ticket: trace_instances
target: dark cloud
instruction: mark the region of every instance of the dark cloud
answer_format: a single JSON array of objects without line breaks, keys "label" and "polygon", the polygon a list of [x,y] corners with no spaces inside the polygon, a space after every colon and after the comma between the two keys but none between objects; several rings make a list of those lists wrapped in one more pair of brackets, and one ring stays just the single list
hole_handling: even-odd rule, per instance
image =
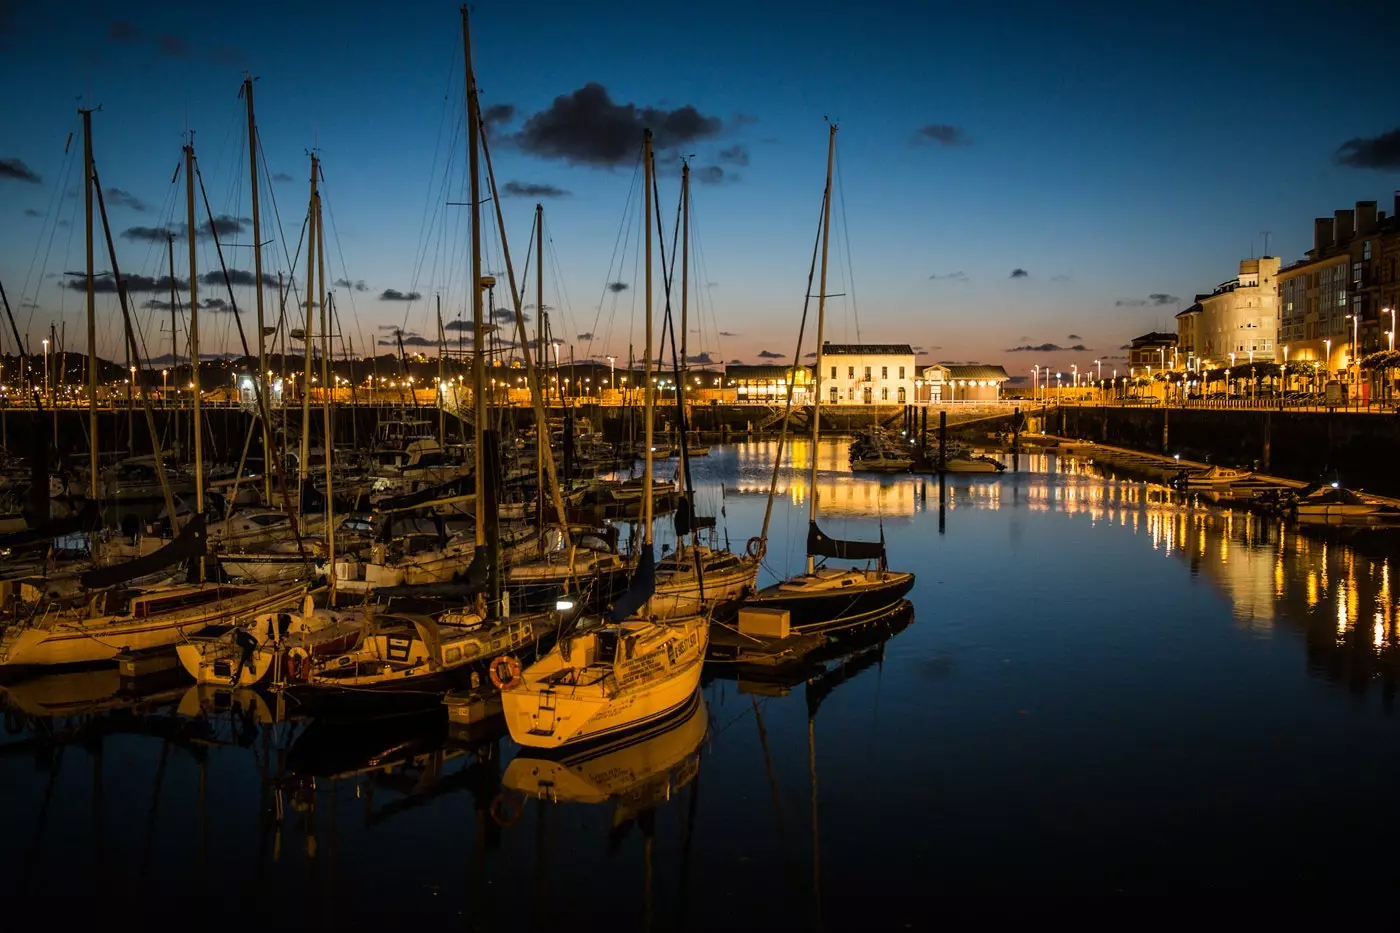
[{"label": "dark cloud", "polygon": [[376,329],[382,331],[389,331],[397,333],[401,330],[398,325],[386,324],[381,324],[376,326]]},{"label": "dark cloud", "polygon": [[1106,355],[1100,358],[1105,361],[1109,361],[1126,360],[1128,357],[1118,354],[1113,355]]},{"label": "dark cloud", "polygon": [[282,183],[291,182],[295,180],[289,173],[281,172],[276,172],[272,174],[272,181]]},{"label": "dark cloud", "polygon": [[1012,270],[1009,277],[1013,279],[1029,277],[1028,271],[1022,268],[1017,268]]},{"label": "dark cloud", "polygon": [[236,308],[221,298],[212,298],[204,300],[200,303],[202,308],[207,310],[219,312],[222,311],[233,312]]},{"label": "dark cloud", "polygon": [[[168,275],[157,278],[141,275],[128,275],[123,278],[123,284],[128,294],[135,293],[167,293],[172,287],[172,280]],[[99,293],[116,294],[116,283],[114,277],[109,273],[100,273],[94,279],[94,290]],[[85,292],[87,287],[85,274],[80,273],[69,278],[64,284],[69,290]],[[173,285],[178,290],[188,289],[188,284],[185,280],[175,279]]]},{"label": "dark cloud", "polygon": [[384,301],[415,301],[421,299],[421,294],[416,291],[404,292],[394,289],[384,289],[379,296],[379,300]]},{"label": "dark cloud", "polygon": [[135,24],[126,20],[115,20],[108,24],[107,36],[110,41],[125,42],[133,41],[139,38],[139,31]]},{"label": "dark cloud", "polygon": [[1069,334],[1066,339],[1073,341],[1082,341],[1083,338],[1079,335],[1075,334]]},{"label": "dark cloud", "polygon": [[530,183],[511,180],[506,183],[503,190],[505,195],[514,197],[557,198],[569,196],[570,192],[566,190],[547,183]]},{"label": "dark cloud", "polygon": [[357,280],[353,282],[344,278],[340,278],[333,281],[334,286],[340,288],[350,289],[357,292],[367,292],[368,288],[366,284],[363,280]]},{"label": "dark cloud", "polygon": [[743,361],[738,359],[730,359],[727,365],[743,365]]},{"label": "dark cloud", "polygon": [[377,345],[384,346],[398,346],[400,342],[406,347],[438,347],[438,341],[420,335],[412,334],[404,334],[401,339],[380,339]]},{"label": "dark cloud", "polygon": [[1181,300],[1176,296],[1164,293],[1153,293],[1148,296],[1148,300],[1155,306],[1162,306],[1178,304]]},{"label": "dark cloud", "polygon": [[1348,140],[1339,146],[1334,157],[1338,164],[1356,168],[1384,170],[1400,170],[1400,127],[1374,137],[1359,137]]},{"label": "dark cloud", "polygon": [[510,141],[526,152],[540,157],[604,167],[617,167],[634,162],[640,149],[643,130],[649,128],[653,131],[653,142],[656,150],[667,150],[717,135],[723,125],[719,118],[702,114],[690,104],[670,110],[613,101],[605,87],[597,83],[589,83],[569,94],[557,97],[548,108],[530,116]]},{"label": "dark cloud", "polygon": [[514,118],[516,110],[515,106],[510,104],[497,104],[486,107],[482,112],[482,120],[488,126],[492,126],[508,124]]},{"label": "dark cloud", "polygon": [[468,332],[472,330],[471,321],[456,319],[448,322],[444,326],[444,330],[449,331],[458,332],[456,331]]},{"label": "dark cloud", "polygon": [[809,359],[815,359],[817,355],[815,351],[805,353],[804,358]]},{"label": "dark cloud", "polygon": [[740,335],[740,334],[736,332],[724,331],[720,331],[717,335],[724,337],[736,337]]},{"label": "dark cloud", "polygon": [[118,235],[124,239],[146,242],[165,242],[173,232],[178,236],[183,237],[183,229],[177,231],[172,228],[164,227],[134,226],[124,230]]},{"label": "dark cloud", "polygon": [[932,143],[945,147],[959,147],[969,145],[970,141],[963,130],[959,127],[947,124],[934,123],[925,125],[916,130],[911,141],[913,145],[920,146]]},{"label": "dark cloud", "polygon": [[1117,349],[1122,350],[1131,350],[1132,348],[1131,344],[1124,344]]},{"label": "dark cloud", "polygon": [[251,218],[240,218],[230,215],[224,214],[205,221],[199,224],[198,236],[208,236],[212,228],[221,237],[234,235],[243,231],[246,225],[251,225]]},{"label": "dark cloud", "polygon": [[736,144],[720,150],[717,155],[718,161],[740,166],[747,166],[749,163],[749,154],[746,148],[740,144]]},{"label": "dark cloud", "polygon": [[777,352],[766,350],[759,351],[758,357],[762,359],[777,359],[784,358],[785,354]]},{"label": "dark cloud", "polygon": [[[251,271],[238,269],[227,269],[228,280],[233,286],[244,287],[252,287],[256,281],[255,273]],[[214,287],[221,287],[225,285],[224,270],[212,270],[199,276],[199,282],[204,285]],[[277,277],[268,273],[263,273],[263,288],[277,289],[279,285]]]},{"label": "dark cloud", "polygon": [[933,274],[929,276],[929,280],[942,281],[968,282],[968,278],[963,271],[957,271],[947,274]]},{"label": "dark cloud", "polygon": [[42,212],[32,208],[26,208],[23,212],[24,216],[34,218],[43,217]]},{"label": "dark cloud", "polygon": [[690,176],[701,184],[714,185],[730,181],[738,181],[738,176],[727,172],[720,166],[714,164],[693,169]]},{"label": "dark cloud", "polygon": [[686,362],[688,363],[704,365],[710,365],[719,362],[712,358],[710,354],[706,351],[692,356],[688,356]]},{"label": "dark cloud", "polygon": [[1148,304],[1147,299],[1119,299],[1115,301],[1115,307],[1142,307]]},{"label": "dark cloud", "polygon": [[123,207],[139,212],[145,212],[148,208],[146,204],[131,193],[117,187],[109,187],[104,191],[105,199],[110,206]]},{"label": "dark cloud", "polygon": [[1009,348],[1003,352],[1039,352],[1043,353],[1064,351],[1071,352],[1085,352],[1090,349],[1081,344],[1065,347],[1052,343],[1044,343],[1039,345],[1025,345]]},{"label": "dark cloud", "polygon": [[576,339],[582,342],[594,340],[594,334],[591,332],[576,334]]},{"label": "dark cloud", "polygon": [[38,184],[42,181],[41,176],[29,169],[23,161],[17,158],[2,158],[0,162],[0,179],[7,179],[20,181],[33,184]]},{"label": "dark cloud", "polygon": [[629,288],[628,284],[620,281],[609,282],[607,286],[608,290],[615,294],[626,290]]},{"label": "dark cloud", "polygon": [[171,58],[183,59],[189,56],[188,46],[183,39],[177,36],[162,34],[156,38],[157,48],[161,54]]}]

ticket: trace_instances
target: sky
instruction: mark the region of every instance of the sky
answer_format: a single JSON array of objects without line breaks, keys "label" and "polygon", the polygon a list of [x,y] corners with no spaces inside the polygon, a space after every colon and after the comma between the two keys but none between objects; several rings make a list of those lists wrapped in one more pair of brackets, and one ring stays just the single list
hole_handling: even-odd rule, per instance
[{"label": "sky", "polygon": [[[545,210],[545,301],[553,332],[577,358],[641,355],[643,291],[639,157],[643,126],[656,133],[664,250],[673,259],[681,157],[692,165],[688,351],[699,362],[792,360],[819,220],[829,119],[839,125],[825,334],[830,341],[909,342],[926,360],[1001,363],[1013,374],[1121,359],[1133,335],[1174,328],[1174,314],[1266,249],[1290,263],[1311,246],[1312,218],[1369,198],[1389,210],[1400,181],[1400,100],[1380,37],[1400,27],[1400,4],[1340,2],[1318,17],[1300,3],[952,4],[802,2],[586,5],[548,0],[481,3],[471,9],[472,54],[512,260],[533,317],[535,270],[531,232],[536,201]],[[185,227],[185,176],[175,177],[189,129],[198,161],[197,228],[218,217],[225,262],[245,284],[226,291],[212,236],[197,236],[203,352],[237,352],[236,302],[250,340],[255,336],[246,114],[238,91],[246,73],[255,78],[266,277],[306,282],[305,254],[297,248],[308,203],[310,151],[321,158],[327,265],[342,346],[387,352],[397,327],[409,348],[435,352],[438,299],[449,335],[461,336],[469,276],[461,14],[455,4],[330,4],[0,3],[0,260],[0,280],[33,353],[51,323],[68,349],[86,350],[84,279],[84,256],[80,106],[93,107],[93,150],[122,276],[129,282],[146,356],[157,363],[171,355],[166,230]],[[488,202],[483,225],[484,269],[498,276],[495,305],[511,306],[504,254]],[[110,291],[98,296],[98,352],[122,359],[119,305]],[[189,278],[188,243],[176,239],[175,277]],[[663,311],[661,245],[653,259],[657,316]],[[96,270],[111,269],[99,222]],[[268,323],[278,316],[276,290],[265,291]],[[815,306],[802,353],[813,348]]]}]

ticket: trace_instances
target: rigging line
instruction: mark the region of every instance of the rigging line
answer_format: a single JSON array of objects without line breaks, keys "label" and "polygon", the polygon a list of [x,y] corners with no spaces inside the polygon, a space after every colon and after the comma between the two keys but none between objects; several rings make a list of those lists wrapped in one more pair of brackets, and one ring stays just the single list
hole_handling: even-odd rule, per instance
[{"label": "rigging line", "polygon": [[[425,197],[424,219],[420,223],[420,235],[415,251],[415,262],[409,285],[409,293],[418,289],[422,278],[423,268],[428,256],[427,244],[435,230],[439,230],[438,239],[440,248],[446,244],[446,237],[448,197],[453,174],[456,168],[458,141],[464,142],[465,108],[459,108],[446,157],[443,162],[440,182],[436,180],[437,152],[435,147],[434,165]],[[406,329],[412,306],[410,301],[405,307],[399,329]],[[434,198],[435,187],[439,206],[428,213]],[[438,254],[433,252],[433,272],[439,267]],[[462,219],[459,213],[457,221],[459,231]],[[443,219],[440,225],[437,219],[440,214]],[[425,316],[431,310],[425,308]]]},{"label": "rigging line", "polygon": [[[36,245],[19,292],[21,310],[25,307],[26,301],[30,302],[30,315],[26,323],[26,331],[32,325],[33,313],[37,308],[39,303],[38,291],[43,281],[43,275],[48,267],[48,258],[52,251],[53,243],[60,225],[60,220],[54,217],[47,246],[43,245],[41,240]],[[48,205],[45,212],[45,226],[62,205],[62,199],[80,147],[71,145],[65,150],[59,183],[50,193]],[[44,248],[44,258],[40,268],[40,275],[32,299],[28,298],[30,285],[41,246]],[[73,225],[70,220],[69,227],[70,244],[73,234]],[[73,211],[75,215],[78,201],[74,199]],[[67,283],[59,283],[65,287]]]},{"label": "rigging line", "polygon": [[851,254],[850,235],[844,196],[844,183],[842,179],[840,148],[839,142],[835,147],[835,163],[837,179],[837,186],[841,212],[841,226],[843,234],[847,272],[847,289],[850,293],[850,302],[852,310],[852,315],[856,322],[857,341],[860,341],[860,328],[853,262]]},{"label": "rigging line", "polygon": [[[348,295],[354,321],[357,330],[361,327],[357,308],[353,294],[355,290],[354,285],[350,277],[343,253],[343,249],[330,200],[324,196],[324,171],[322,177],[322,202],[325,206],[332,231],[332,238],[335,244],[338,258],[341,264],[341,269],[346,285],[345,290]],[[344,349],[344,336],[343,327],[340,336],[342,349]],[[338,318],[338,306],[336,312]]]},{"label": "rigging line", "polygon": [[[428,219],[437,213],[432,207],[439,160],[447,120],[448,106],[452,101],[452,88],[459,82],[460,66],[454,50],[447,81],[448,92],[443,95],[437,135],[426,187],[415,254],[421,257],[426,249],[427,238],[431,236],[431,228],[428,224]],[[454,125],[453,146],[444,165],[448,167],[452,166],[452,156],[455,151],[455,139],[465,119],[465,108],[453,108],[458,112],[457,121]]]},{"label": "rigging line", "polygon": [[[300,303],[299,294],[296,287],[295,272],[306,230],[306,219],[304,219],[301,234],[298,240],[296,257],[291,256],[287,248],[285,229],[281,220],[273,180],[262,143],[261,133],[259,129],[255,134],[259,155],[265,179],[265,192],[273,210],[273,219],[283,251],[284,258],[288,263],[287,275],[288,289],[292,297]],[[279,300],[286,301],[280,295]]]},{"label": "rigging line", "polygon": [[[627,196],[607,269],[608,274],[602,289],[595,318],[590,332],[596,333],[600,322],[604,305],[608,298],[610,287],[615,280],[612,276],[615,262],[620,276],[621,266],[620,250],[623,256],[631,237],[631,228],[629,223],[632,201],[638,186],[638,179],[643,164],[640,152],[637,157]],[[616,292],[613,292],[613,303],[612,314],[616,311]],[[610,316],[608,331],[610,335],[612,325]]]}]

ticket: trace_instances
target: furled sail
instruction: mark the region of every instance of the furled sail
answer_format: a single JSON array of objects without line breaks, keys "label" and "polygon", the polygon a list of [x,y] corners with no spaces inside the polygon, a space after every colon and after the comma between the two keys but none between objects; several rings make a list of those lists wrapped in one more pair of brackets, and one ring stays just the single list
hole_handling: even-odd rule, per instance
[{"label": "furled sail", "polygon": [[172,541],[153,553],[111,566],[95,568],[81,574],[80,580],[84,586],[95,589],[116,585],[158,572],[182,561],[198,557],[206,551],[206,532],[204,516],[195,514]]},{"label": "furled sail", "polygon": [[655,561],[653,549],[648,545],[641,553],[637,567],[627,591],[616,600],[608,618],[614,622],[621,622],[642,608],[655,592]]},{"label": "furled sail", "polygon": [[881,540],[877,542],[852,541],[832,538],[821,531],[816,522],[812,520],[809,524],[809,532],[807,542],[807,553],[812,556],[851,560],[885,559],[885,547],[882,534]]}]

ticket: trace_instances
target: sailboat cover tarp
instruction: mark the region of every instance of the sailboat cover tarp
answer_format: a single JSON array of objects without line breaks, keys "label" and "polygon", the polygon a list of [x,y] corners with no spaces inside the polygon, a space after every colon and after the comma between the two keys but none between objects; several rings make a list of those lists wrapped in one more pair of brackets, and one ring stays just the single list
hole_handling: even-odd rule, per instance
[{"label": "sailboat cover tarp", "polygon": [[376,504],[376,510],[382,513],[412,509],[438,500],[471,494],[475,491],[471,477],[463,476],[444,483],[424,488],[417,491],[383,499]]},{"label": "sailboat cover tarp", "polygon": [[812,521],[809,525],[809,532],[807,542],[807,551],[808,555],[850,560],[885,559],[885,548],[883,540],[876,542],[853,541],[831,538],[821,531],[816,522]]},{"label": "sailboat cover tarp", "polygon": [[641,553],[637,567],[627,591],[616,600],[609,616],[611,622],[620,622],[632,615],[644,606],[655,592],[655,563],[654,552],[651,546],[647,546]]},{"label": "sailboat cover tarp", "polygon": [[204,515],[194,515],[173,540],[153,553],[111,566],[95,568],[83,573],[80,578],[83,585],[89,588],[101,588],[120,584],[144,576],[156,573],[179,562],[200,556],[206,549],[206,532]]},{"label": "sailboat cover tarp", "polygon": [[38,527],[30,528],[0,536],[0,548],[15,548],[45,540],[49,540],[95,529],[100,526],[100,514],[96,503],[90,499],[82,510],[73,515],[51,520]]}]

